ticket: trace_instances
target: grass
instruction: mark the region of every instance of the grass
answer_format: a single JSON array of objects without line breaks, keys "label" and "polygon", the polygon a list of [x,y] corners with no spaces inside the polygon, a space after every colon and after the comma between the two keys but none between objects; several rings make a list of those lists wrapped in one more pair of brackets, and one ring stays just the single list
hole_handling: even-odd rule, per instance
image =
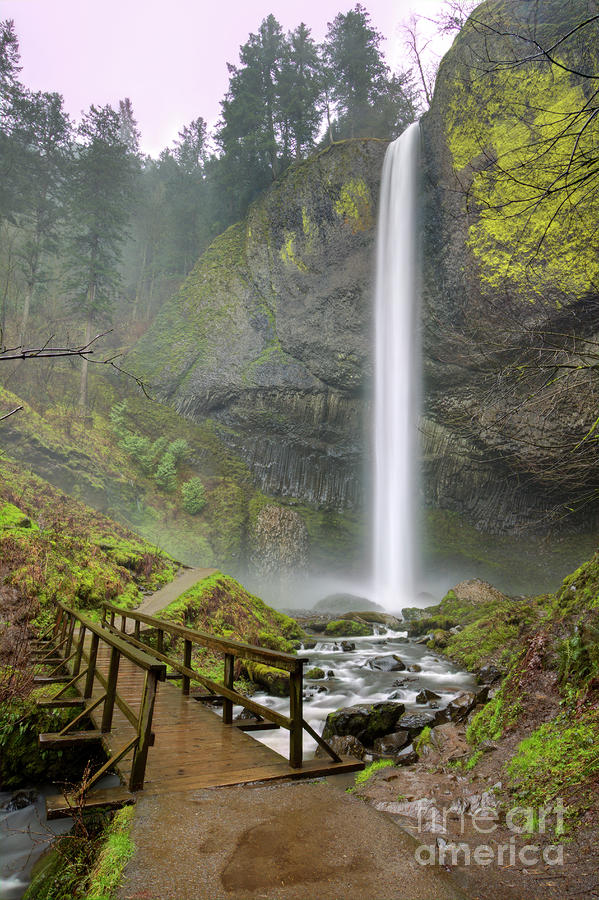
[{"label": "grass", "polygon": [[120,882],[125,865],[134,853],[135,847],[130,836],[130,832],[135,812],[134,806],[128,806],[117,812],[112,821],[105,831],[104,842],[89,876],[89,883],[86,894],[86,900],[108,900],[114,896],[114,891]]}]

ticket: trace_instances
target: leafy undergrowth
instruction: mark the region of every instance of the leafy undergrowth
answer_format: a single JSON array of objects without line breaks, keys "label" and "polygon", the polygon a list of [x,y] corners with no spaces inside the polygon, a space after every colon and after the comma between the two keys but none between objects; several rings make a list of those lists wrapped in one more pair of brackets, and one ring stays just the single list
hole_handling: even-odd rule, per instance
[{"label": "leafy undergrowth", "polygon": [[[237,640],[288,653],[294,652],[305,633],[294,620],[268,606],[259,598],[246,591],[235,579],[218,572],[202,580],[190,588],[175,601],[159,613],[158,617],[230,640]],[[237,661],[236,675],[247,675],[252,682],[259,684],[274,693],[283,694],[288,692],[286,673],[268,666],[247,661],[243,666]],[[195,668],[204,675],[221,680],[223,669],[222,655],[208,648],[193,646],[193,660]]]},{"label": "leafy undergrowth", "polygon": [[104,816],[98,816],[95,822],[76,829],[70,834],[62,836],[55,841],[52,849],[36,866],[31,884],[24,896],[24,900],[74,900],[80,898],[87,900],[112,900],[122,876],[123,869],[135,850],[130,837],[130,831],[134,816],[134,806],[128,806],[115,813],[111,820]]},{"label": "leafy undergrowth", "polygon": [[516,800],[523,805],[537,807],[555,799],[559,795],[569,795],[570,806],[576,805],[579,811],[592,804],[592,795],[580,789],[587,781],[595,779],[599,773],[599,709],[590,708],[578,713],[573,710],[566,710],[554,719],[540,725],[527,737],[519,743],[516,753],[506,766]]},{"label": "leafy undergrowth", "polygon": [[127,529],[65,494],[15,463],[4,459],[0,463],[0,572],[3,590],[12,589],[29,604],[34,614],[45,609],[53,599],[58,599],[82,609],[96,611],[104,599],[128,608],[138,605],[142,598],[142,591],[154,591],[174,577],[178,564],[155,546],[151,546]]}]

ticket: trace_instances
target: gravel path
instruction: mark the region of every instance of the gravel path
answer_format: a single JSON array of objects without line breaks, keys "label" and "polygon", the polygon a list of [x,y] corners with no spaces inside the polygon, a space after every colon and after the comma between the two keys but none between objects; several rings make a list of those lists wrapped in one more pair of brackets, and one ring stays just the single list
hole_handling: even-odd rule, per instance
[{"label": "gravel path", "polygon": [[132,835],[137,851],[126,868],[118,896],[122,900],[317,900],[465,900],[465,896],[444,872],[419,865],[414,858],[414,842],[391,819],[359,800],[322,780],[213,789],[165,796],[139,796]]}]

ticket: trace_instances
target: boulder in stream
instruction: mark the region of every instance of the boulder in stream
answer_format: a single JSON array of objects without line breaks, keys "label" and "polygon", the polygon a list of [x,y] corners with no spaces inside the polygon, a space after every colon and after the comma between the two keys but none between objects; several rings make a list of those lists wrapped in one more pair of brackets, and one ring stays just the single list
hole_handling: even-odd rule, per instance
[{"label": "boulder in stream", "polygon": [[443,711],[434,712],[424,711],[420,712],[410,712],[403,714],[397,721],[397,725],[398,729],[405,730],[409,732],[411,738],[416,736],[426,727],[433,727],[439,720],[439,713]]},{"label": "boulder in stream", "polygon": [[398,671],[403,671],[407,668],[405,664],[396,654],[391,656],[376,656],[372,658],[367,662],[366,666],[373,670],[385,672]]},{"label": "boulder in stream", "polygon": [[415,702],[419,704],[426,704],[440,699],[440,695],[435,692],[428,689],[423,689],[416,695]]},{"label": "boulder in stream", "polygon": [[372,746],[375,740],[395,731],[397,722],[405,711],[405,704],[394,702],[385,701],[375,703],[363,704],[342,708],[330,713],[327,717],[322,736],[327,741],[335,735],[344,736],[354,736],[368,747]]},{"label": "boulder in stream", "polygon": [[375,740],[373,748],[374,752],[383,756],[395,756],[411,742],[410,733],[406,730],[400,730]]},{"label": "boulder in stream", "polygon": [[[340,756],[351,756],[363,761],[368,752],[366,747],[355,737],[351,735],[334,735],[326,739],[331,748]],[[315,758],[323,758],[330,759],[329,755],[322,747],[318,746],[315,753]]]},{"label": "boulder in stream", "polygon": [[314,667],[310,669],[305,673],[305,678],[310,679],[325,679],[325,672],[322,668],[318,667]]}]

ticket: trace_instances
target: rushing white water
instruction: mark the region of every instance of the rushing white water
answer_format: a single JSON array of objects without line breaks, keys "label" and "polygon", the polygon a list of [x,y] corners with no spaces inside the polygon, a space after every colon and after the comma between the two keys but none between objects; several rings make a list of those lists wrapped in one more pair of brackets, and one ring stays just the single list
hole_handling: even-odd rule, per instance
[{"label": "rushing white water", "polygon": [[417,365],[417,272],[418,258],[417,193],[419,146],[419,127],[416,122],[388,147],[384,162],[378,226],[375,316],[375,475],[374,500],[374,598],[389,610],[396,613],[402,606],[414,604],[415,584],[415,561],[416,399],[419,387],[415,376]]}]

